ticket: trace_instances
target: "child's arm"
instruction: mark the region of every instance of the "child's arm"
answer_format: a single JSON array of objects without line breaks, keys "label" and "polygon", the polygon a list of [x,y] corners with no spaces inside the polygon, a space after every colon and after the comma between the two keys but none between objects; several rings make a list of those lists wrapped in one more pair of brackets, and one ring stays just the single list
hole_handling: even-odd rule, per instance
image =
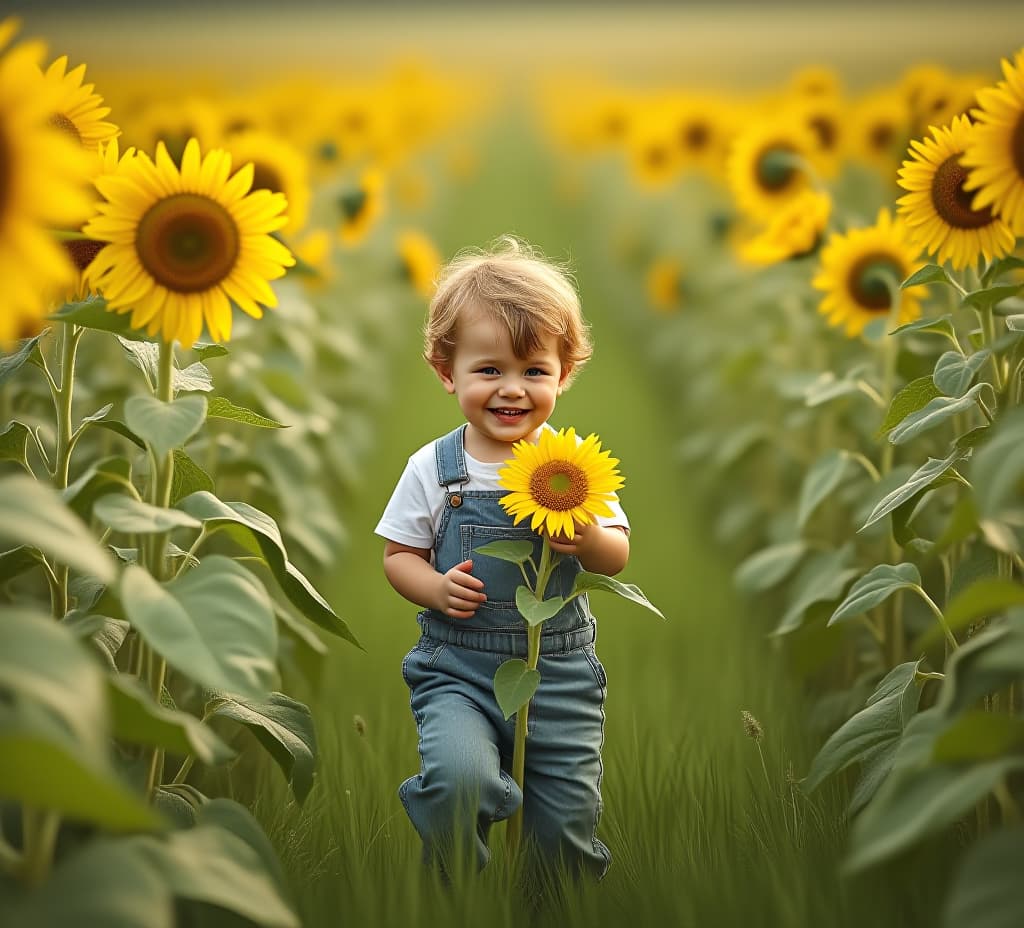
[{"label": "child's arm", "polygon": [[442,612],[454,618],[467,619],[473,616],[480,603],[486,600],[483,581],[471,575],[472,560],[463,561],[442,575],[430,563],[430,550],[407,546],[391,541],[386,541],[384,555],[384,571],[393,588],[412,603]]},{"label": "child's arm", "polygon": [[551,547],[554,551],[578,557],[584,569],[591,572],[612,576],[620,572],[626,565],[629,555],[629,542],[627,530],[621,526],[602,526],[596,523],[589,523],[585,525],[576,524],[574,537],[571,542],[563,536],[549,536]]}]

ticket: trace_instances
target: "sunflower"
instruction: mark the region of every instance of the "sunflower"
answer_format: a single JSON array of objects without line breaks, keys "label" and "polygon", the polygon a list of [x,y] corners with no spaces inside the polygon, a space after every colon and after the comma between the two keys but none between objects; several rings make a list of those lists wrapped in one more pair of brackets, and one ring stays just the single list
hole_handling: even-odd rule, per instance
[{"label": "sunflower", "polygon": [[25,42],[7,50],[18,26],[15,19],[0,20],[0,279],[4,286],[3,305],[0,311],[0,347],[7,347],[15,339],[38,332],[40,319],[49,307],[47,297],[58,288],[72,283],[75,269],[51,233],[52,228],[77,226],[89,213],[88,181],[90,174],[90,158],[48,123],[56,102],[53,91],[43,79],[39,64],[46,49],[39,42]]},{"label": "sunflower", "polygon": [[676,100],[673,109],[674,136],[685,168],[696,168],[714,175],[720,175],[733,131],[731,122],[733,107],[729,100],[722,98],[687,96]]},{"label": "sunflower", "polygon": [[436,280],[441,268],[441,257],[434,243],[426,236],[420,232],[412,230],[405,230],[398,235],[397,245],[403,275],[418,293],[428,299],[432,296],[436,287]]},{"label": "sunflower", "polygon": [[727,165],[728,182],[738,206],[755,219],[769,220],[781,204],[812,186],[818,143],[812,131],[791,113],[786,118],[752,123],[737,135],[732,145]]},{"label": "sunflower", "polygon": [[365,171],[356,186],[343,192],[336,200],[341,216],[339,236],[342,243],[348,245],[356,244],[362,240],[383,208],[383,173],[378,169],[372,168]]},{"label": "sunflower", "polygon": [[682,167],[682,151],[678,143],[678,129],[673,114],[663,101],[659,100],[638,108],[626,141],[626,152],[633,177],[640,185],[650,188],[661,186],[675,179]]},{"label": "sunflower", "polygon": [[780,207],[762,231],[738,245],[740,259],[755,265],[770,265],[793,258],[808,255],[816,248],[826,227],[831,211],[831,200],[827,193],[810,190],[805,190]]},{"label": "sunflower", "polygon": [[231,156],[218,148],[201,157],[199,143],[191,138],[184,149],[181,169],[176,167],[162,142],[157,145],[155,162],[143,153],[124,155],[115,173],[96,180],[96,185],[106,200],[83,230],[87,236],[110,243],[93,260],[86,272],[87,283],[102,292],[112,310],[132,314],[131,326],[189,346],[197,340],[205,323],[212,340],[227,341],[231,330],[231,300],[255,319],[262,315],[261,305],[276,306],[277,299],[268,281],[282,276],[295,260],[286,248],[269,234],[286,224],[284,195],[263,190],[249,193],[254,172],[250,163],[231,176]]},{"label": "sunflower", "polygon": [[121,131],[112,123],[103,121],[103,117],[109,114],[111,108],[103,106],[103,98],[93,92],[94,84],[82,84],[86,69],[84,64],[67,73],[68,57],[62,56],[53,62],[46,70],[44,79],[54,92],[55,108],[51,116],[52,125],[68,133],[76,142],[89,151],[96,151],[101,144],[117,137]]},{"label": "sunflower", "polygon": [[573,428],[556,432],[544,428],[536,445],[524,438],[513,446],[514,457],[499,471],[500,485],[511,492],[500,499],[500,503],[516,524],[530,515],[532,530],[546,530],[549,535],[561,534],[571,539],[575,536],[575,525],[594,523],[597,516],[612,516],[608,503],[617,499],[616,492],[625,483],[615,467],[620,461],[610,457],[610,452],[602,451],[599,439],[593,433],[580,442]]},{"label": "sunflower", "polygon": [[977,191],[971,205],[976,210],[991,208],[1019,236],[1024,234],[1024,50],[1018,52],[1012,64],[1004,58],[1002,65],[1006,79],[993,88],[984,88],[978,92],[979,109],[972,110],[976,123],[961,161],[962,165],[970,169],[968,178],[964,185],[965,190]]},{"label": "sunflower", "polygon": [[148,104],[142,113],[132,137],[143,151],[153,150],[161,142],[168,151],[174,164],[180,165],[185,146],[191,138],[196,138],[201,148],[208,150],[221,143],[223,132],[222,116],[212,103],[200,97],[192,96],[182,99],[166,100]]},{"label": "sunflower", "polygon": [[894,88],[873,92],[859,99],[852,109],[850,130],[847,137],[847,153],[852,159],[871,165],[887,177],[894,176],[902,154],[906,149],[910,134],[910,113],[904,94]]},{"label": "sunflower", "polygon": [[914,286],[895,291],[899,304],[897,319],[892,320],[894,289],[916,269],[920,250],[910,237],[901,221],[892,219],[888,210],[882,208],[874,226],[832,235],[822,251],[819,272],[812,281],[813,287],[826,292],[818,308],[832,326],[844,326],[847,336],[858,336],[866,324],[877,318],[886,318],[896,325],[913,321],[920,316],[920,301],[926,294],[925,286]]},{"label": "sunflower", "polygon": [[967,117],[956,117],[949,127],[932,128],[932,139],[912,142],[913,154],[911,160],[903,162],[898,183],[909,192],[897,201],[899,213],[905,220],[917,242],[931,254],[937,252],[939,262],[950,261],[954,269],[960,270],[976,262],[981,254],[989,261],[1006,254],[1014,248],[1015,238],[1010,228],[987,207],[972,208],[972,195],[964,189],[969,173],[960,160],[971,140],[973,128]]},{"label": "sunflower", "polygon": [[654,261],[648,269],[646,277],[646,289],[649,302],[659,313],[668,314],[679,311],[683,298],[683,274],[681,262],[674,258],[664,257]]},{"label": "sunflower", "polygon": [[308,163],[301,152],[278,135],[256,129],[235,133],[223,143],[235,164],[253,163],[254,172],[252,190],[265,190],[284,194],[288,205],[288,222],[282,229],[283,234],[292,234],[304,228],[309,211],[310,191]]}]

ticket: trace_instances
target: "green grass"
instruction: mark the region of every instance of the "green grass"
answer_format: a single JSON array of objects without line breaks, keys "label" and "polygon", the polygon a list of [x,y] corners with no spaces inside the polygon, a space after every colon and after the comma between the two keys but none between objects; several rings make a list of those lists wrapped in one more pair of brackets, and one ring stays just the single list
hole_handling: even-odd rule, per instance
[{"label": "green grass", "polygon": [[[805,732],[801,695],[765,634],[766,621],[730,592],[730,568],[712,548],[684,472],[673,455],[675,417],[669,399],[655,390],[639,345],[631,344],[615,308],[587,289],[587,255],[575,255],[598,350],[592,363],[560,402],[552,421],[597,433],[621,460],[627,483],[622,498],[633,525],[631,562],[622,578],[639,584],[669,617],[666,622],[612,597],[592,598],[600,623],[598,649],[609,675],[601,836],[613,852],[613,865],[604,882],[567,889],[563,902],[534,914],[533,924],[562,926],[637,925],[913,925],[935,920],[934,903],[918,871],[906,868],[844,882],[838,871],[844,837],[843,798],[836,789],[808,799],[793,781],[805,773],[814,748]],[[415,609],[389,589],[380,567],[382,544],[371,532],[409,453],[458,422],[458,409],[419,360],[417,327],[413,321],[391,371],[381,373],[389,393],[366,481],[345,518],[355,543],[325,589],[366,647],[365,654],[343,644],[333,647],[319,692],[309,697],[317,723],[321,754],[318,784],[302,809],[290,802],[278,771],[261,761],[246,791],[257,797],[255,810],[278,847],[305,925],[486,925],[491,928],[523,923],[522,900],[510,888],[500,826],[491,835],[497,858],[483,874],[458,877],[450,890],[441,889],[422,871],[417,837],[396,794],[399,783],[419,768],[415,730],[399,665],[416,638]],[[439,233],[448,252],[513,230],[558,256],[583,237],[570,213],[554,208],[542,155],[508,133],[490,145],[486,171],[446,214]],[[764,735],[758,743],[745,734],[740,714],[746,708],[760,721]]]}]

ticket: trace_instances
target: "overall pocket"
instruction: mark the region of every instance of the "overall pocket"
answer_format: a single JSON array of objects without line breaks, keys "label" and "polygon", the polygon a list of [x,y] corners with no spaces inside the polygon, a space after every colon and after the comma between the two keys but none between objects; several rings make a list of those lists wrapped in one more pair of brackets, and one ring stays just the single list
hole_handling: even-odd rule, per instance
[{"label": "overall pocket", "polygon": [[483,580],[487,601],[481,604],[480,609],[515,610],[515,589],[524,583],[523,575],[518,564],[476,553],[476,549],[495,541],[504,540],[520,541],[532,541],[534,563],[539,563],[541,544],[540,536],[528,527],[491,526],[465,523],[459,526],[462,559],[473,559],[473,575]]}]

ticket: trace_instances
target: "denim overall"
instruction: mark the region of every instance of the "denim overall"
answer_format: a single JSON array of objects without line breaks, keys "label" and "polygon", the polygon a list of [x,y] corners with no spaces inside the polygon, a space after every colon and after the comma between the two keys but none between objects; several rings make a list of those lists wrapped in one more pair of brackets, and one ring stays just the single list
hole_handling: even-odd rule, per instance
[{"label": "denim overall", "polygon": [[[594,650],[596,625],[585,596],[575,599],[542,626],[540,670],[542,678],[529,709],[523,794],[510,775],[516,715],[505,721],[493,693],[493,677],[500,664],[512,657],[527,658],[527,626],[514,605],[515,588],[524,582],[517,564],[473,553],[475,549],[500,538],[534,541],[534,563],[539,563],[541,539],[526,523],[516,527],[498,502],[505,491],[461,491],[468,478],[463,447],[464,425],[435,442],[438,481],[448,491],[434,546],[436,569],[443,573],[464,560],[473,559],[472,574],[482,580],[487,597],[471,619],[454,619],[431,609],[417,615],[423,634],[402,663],[419,738],[420,772],[400,784],[399,795],[424,844],[425,859],[443,858],[452,845],[462,849],[482,868],[490,858],[487,840],[491,824],[508,818],[524,801],[523,834],[546,858],[561,858],[571,873],[603,877],[611,855],[595,834],[602,807],[600,793],[606,676]],[[553,574],[546,595],[567,595],[581,566],[577,558],[565,556]]]}]

